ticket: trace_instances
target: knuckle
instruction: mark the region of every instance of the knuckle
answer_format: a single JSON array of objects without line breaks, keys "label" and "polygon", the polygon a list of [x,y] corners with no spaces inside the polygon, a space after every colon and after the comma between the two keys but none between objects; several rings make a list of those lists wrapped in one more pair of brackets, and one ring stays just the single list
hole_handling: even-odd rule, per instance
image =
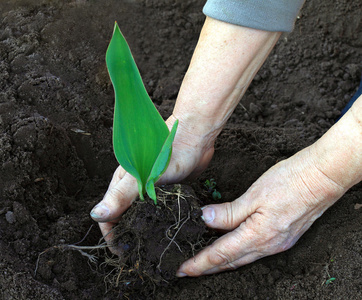
[{"label": "knuckle", "polygon": [[126,172],[120,165],[116,170],[115,174],[114,174],[118,180],[120,180],[125,176]]},{"label": "knuckle", "polygon": [[224,225],[226,225],[226,227],[234,228],[235,227],[234,220],[235,220],[234,215],[233,202],[229,202],[225,203],[225,214]]},{"label": "knuckle", "polygon": [[290,248],[291,246],[288,242],[289,232],[281,232],[276,229],[272,229],[268,234],[266,233],[262,239],[260,246],[258,248],[259,252],[264,254],[265,256],[274,254],[282,252]]},{"label": "knuckle", "polygon": [[280,238],[277,238],[271,242],[269,248],[267,249],[268,255],[269,255],[282,252],[288,249],[286,246],[285,240]]},{"label": "knuckle", "polygon": [[284,242],[282,243],[278,245],[277,245],[276,249],[276,253],[284,252],[285,251],[291,248],[294,244],[293,242]]},{"label": "knuckle", "polygon": [[122,180],[126,173],[126,171],[120,166],[119,166],[114,173],[112,177],[112,179],[109,186],[111,187],[115,186],[118,182]]},{"label": "knuckle", "polygon": [[276,231],[281,234],[286,233],[290,231],[290,225],[291,225],[289,220],[281,219],[275,223],[275,231]]},{"label": "knuckle", "polygon": [[236,267],[234,263],[233,265],[233,261],[232,259],[227,253],[222,250],[216,248],[214,251],[213,255],[210,255],[208,259],[209,259],[209,261],[210,265],[214,266],[218,266],[223,268],[224,269],[235,269]]},{"label": "knuckle", "polygon": [[120,189],[116,187],[114,187],[110,189],[107,194],[108,194],[107,196],[113,200],[120,200],[125,197],[125,192]]}]

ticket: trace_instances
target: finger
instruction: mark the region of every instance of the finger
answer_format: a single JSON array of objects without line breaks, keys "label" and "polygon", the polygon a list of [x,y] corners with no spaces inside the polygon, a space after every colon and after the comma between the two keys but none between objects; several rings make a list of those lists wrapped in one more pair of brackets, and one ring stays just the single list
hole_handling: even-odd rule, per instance
[{"label": "finger", "polygon": [[249,202],[245,196],[242,196],[234,201],[220,204],[215,204],[206,206],[202,208],[202,218],[207,226],[212,228],[231,231],[236,228],[250,216],[252,212],[256,210]]},{"label": "finger", "polygon": [[121,180],[120,180],[114,185],[108,189],[102,201],[93,208],[91,212],[91,216],[95,221],[100,222],[108,222],[114,220],[120,216],[125,210],[127,210],[138,194],[138,188],[136,179],[132,176],[130,174],[126,173]]},{"label": "finger", "polygon": [[112,179],[109,185],[108,189],[110,189],[114,187],[124,176],[126,173],[126,171],[121,167],[123,166],[118,166],[118,167],[114,173],[112,177]]},{"label": "finger", "polygon": [[252,262],[264,256],[264,254],[257,251],[255,247],[253,247],[253,242],[255,239],[255,234],[251,229],[244,230],[244,226],[241,227],[223,236],[211,245],[203,250],[194,257],[183,263],[177,272],[178,277],[207,275],[227,270],[235,269],[241,266]]}]

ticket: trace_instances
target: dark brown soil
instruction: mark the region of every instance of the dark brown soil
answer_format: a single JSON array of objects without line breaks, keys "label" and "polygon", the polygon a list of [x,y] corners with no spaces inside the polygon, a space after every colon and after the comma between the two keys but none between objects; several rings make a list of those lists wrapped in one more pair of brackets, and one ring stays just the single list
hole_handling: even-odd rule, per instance
[{"label": "dark brown soil", "polygon": [[[165,119],[169,116],[205,17],[201,11],[204,1],[194,0],[130,0],[126,1],[76,0],[5,0],[0,3],[0,218],[0,299],[116,299],[129,297],[145,299],[144,295],[137,293],[137,285],[125,285],[127,289],[111,288],[104,280],[110,269],[104,266],[104,251],[92,252],[100,258],[97,264],[90,263],[87,257],[64,246],[82,241],[79,245],[97,245],[102,236],[96,225],[82,242],[93,222],[89,216],[90,209],[102,198],[117,164],[112,152],[111,135],[113,104],[113,92],[105,66],[105,53],[116,19],[129,42],[147,89]],[[333,123],[356,90],[361,76],[362,39],[361,30],[362,6],[359,1],[307,1],[297,22],[294,32],[283,36],[258,74],[217,141],[215,156],[209,168],[200,178],[191,184],[197,191],[202,190],[206,179],[214,178],[224,201],[231,201],[242,194],[269,167],[317,140]],[[291,250],[259,261],[231,272],[197,278],[172,279],[168,284],[155,285],[152,294],[154,299],[361,299],[362,239],[361,218],[362,187],[359,183],[318,220]],[[214,200],[210,196],[201,201],[201,206]],[[330,284],[324,284],[329,277],[337,278]]]},{"label": "dark brown soil", "polygon": [[109,262],[113,268],[108,276],[110,285],[117,288],[129,298],[139,297],[150,298],[157,286],[166,286],[177,279],[175,275],[180,264],[207,244],[206,238],[208,231],[205,224],[201,219],[202,213],[198,199],[190,186],[178,185],[162,186],[156,189],[158,202],[156,206],[150,198],[146,197],[145,201],[136,201],[132,206],[122,217],[119,223],[114,229],[113,246],[121,252],[117,258]]}]

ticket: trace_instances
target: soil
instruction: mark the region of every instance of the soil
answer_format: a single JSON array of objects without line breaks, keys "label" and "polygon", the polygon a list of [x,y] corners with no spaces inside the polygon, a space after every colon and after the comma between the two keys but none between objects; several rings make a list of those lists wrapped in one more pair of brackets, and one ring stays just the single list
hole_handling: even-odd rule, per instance
[{"label": "soil", "polygon": [[[362,183],[352,188],[314,224],[291,250],[258,261],[234,271],[197,278],[170,279],[168,284],[159,284],[152,288],[152,296],[138,293],[137,284],[114,288],[104,282],[109,269],[103,265],[107,258],[102,251],[92,253],[100,259],[93,264],[86,255],[89,251],[74,251],[68,245],[97,245],[102,235],[89,216],[90,209],[102,198],[117,164],[113,154],[111,141],[113,102],[113,91],[105,66],[105,53],[116,19],[130,45],[148,91],[163,117],[167,118],[171,112],[205,17],[201,12],[204,0],[129,0],[125,1],[77,0],[5,0],[0,2],[0,167],[0,299],[156,299],[361,299],[362,234],[361,223]],[[333,125],[340,112],[357,89],[362,71],[361,2],[348,0],[326,1],[306,1],[292,33],[284,34],[254,80],[217,141],[215,155],[208,169],[196,181],[189,183],[198,191],[202,191],[206,179],[214,178],[222,198],[219,202],[232,201],[243,193],[268,168],[314,142]],[[216,201],[209,195],[200,201],[202,205]],[[333,283],[325,284],[330,277],[336,278]]]},{"label": "soil", "polygon": [[202,213],[198,199],[193,189],[189,186],[177,184],[158,187],[156,191],[158,201],[156,205],[152,199],[146,197],[145,201],[136,201],[124,214],[118,224],[114,229],[113,247],[119,252],[117,257],[106,261],[111,267],[107,277],[111,286],[118,288],[129,298],[134,298],[136,293],[138,299],[141,294],[145,299],[151,297],[155,290],[156,286],[166,286],[177,279],[176,272],[180,264],[188,258],[194,256],[197,251],[206,246],[208,231],[205,224],[201,218]]}]

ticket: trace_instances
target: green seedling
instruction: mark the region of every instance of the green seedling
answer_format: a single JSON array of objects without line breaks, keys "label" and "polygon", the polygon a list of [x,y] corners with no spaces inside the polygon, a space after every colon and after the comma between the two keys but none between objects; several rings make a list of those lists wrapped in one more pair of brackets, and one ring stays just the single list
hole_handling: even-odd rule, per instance
[{"label": "green seedling", "polygon": [[215,190],[212,192],[212,196],[214,200],[220,200],[221,198],[221,193],[219,191]]},{"label": "green seedling", "polygon": [[216,183],[214,179],[212,178],[209,180],[207,179],[204,184],[204,186],[209,190],[207,191],[211,193],[215,188],[216,186]]},{"label": "green seedling", "polygon": [[156,195],[154,185],[165,171],[170,161],[172,149],[172,143],[174,139],[178,123],[178,121],[175,122],[170,133],[166,124],[152,102],[144,86],[141,76],[131,53],[130,49],[117,24],[115,23],[113,35],[107,50],[106,57],[106,62],[109,74],[114,88],[115,96],[115,104],[113,126],[113,149],[116,157],[120,165],[137,180],[140,199],[144,200],[144,194],[147,193],[152,200],[157,204]]},{"label": "green seedling", "polygon": [[214,200],[218,200],[221,199],[221,195],[219,191],[216,190],[216,182],[212,177],[210,180],[206,180],[204,184],[204,185],[207,189],[209,193],[211,193]]},{"label": "green seedling", "polygon": [[329,278],[328,280],[326,280],[325,284],[327,285],[332,283],[337,279],[333,277]]}]

